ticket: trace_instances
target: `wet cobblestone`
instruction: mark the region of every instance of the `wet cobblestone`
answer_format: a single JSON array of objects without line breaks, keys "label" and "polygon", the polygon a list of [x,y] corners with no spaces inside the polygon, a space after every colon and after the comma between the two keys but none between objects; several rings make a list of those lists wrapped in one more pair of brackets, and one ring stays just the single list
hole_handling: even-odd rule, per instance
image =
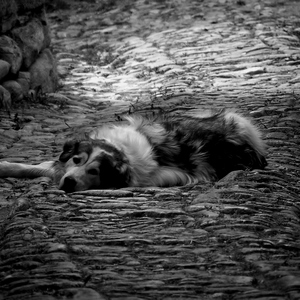
[{"label": "wet cobblestone", "polygon": [[58,60],[58,67],[61,78],[61,89],[39,102],[23,103],[9,114],[0,111],[0,160],[37,163],[57,157],[66,138],[88,131],[101,124],[116,121],[128,112],[139,112],[147,114],[161,110],[185,115],[198,109],[226,107],[235,109],[251,116],[262,130],[269,146],[267,159],[269,164],[266,170],[246,172],[233,172],[217,183],[166,189],[154,188],[80,192],[66,195],[45,178],[32,180],[0,179],[1,260],[0,265],[0,299],[75,299],[299,299],[300,266],[299,247],[300,190],[299,185],[300,130],[299,29],[300,7],[298,1],[235,1],[231,0],[195,1],[144,1],[140,0],[102,12],[99,3],[74,2],[70,9],[49,13],[52,28],[53,48]]}]

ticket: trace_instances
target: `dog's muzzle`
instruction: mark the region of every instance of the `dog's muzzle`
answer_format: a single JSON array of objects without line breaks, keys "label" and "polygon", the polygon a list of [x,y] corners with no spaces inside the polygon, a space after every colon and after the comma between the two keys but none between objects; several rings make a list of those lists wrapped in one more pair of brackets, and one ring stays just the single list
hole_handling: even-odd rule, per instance
[{"label": "dog's muzzle", "polygon": [[65,177],[62,184],[59,188],[62,190],[63,190],[67,193],[71,193],[75,191],[76,190],[77,180],[70,176],[66,176],[68,177]]}]

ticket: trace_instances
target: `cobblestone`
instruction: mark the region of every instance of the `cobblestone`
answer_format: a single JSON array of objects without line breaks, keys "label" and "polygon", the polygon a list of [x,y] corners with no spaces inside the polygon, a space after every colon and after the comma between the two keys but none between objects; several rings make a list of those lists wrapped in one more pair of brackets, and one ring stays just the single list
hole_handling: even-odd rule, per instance
[{"label": "cobblestone", "polygon": [[268,167],[264,170],[232,173],[214,185],[209,183],[177,188],[140,188],[100,191],[89,191],[65,194],[44,178],[32,180],[0,179],[0,226],[1,241],[0,254],[0,299],[98,299],[299,299],[300,262],[299,251],[299,218],[300,214],[299,193],[299,133],[300,84],[299,77],[299,27],[300,5],[297,1],[244,1],[222,0],[186,1],[147,1],[137,0],[105,10],[100,2],[74,2],[69,9],[50,13],[49,18],[52,25],[52,42],[61,78],[61,88],[56,92],[23,104],[9,114],[0,111],[0,160],[34,163],[50,160],[57,157],[66,138],[88,131],[101,124],[119,120],[122,115],[132,112],[151,114],[161,110],[181,114],[188,114],[200,109],[227,107],[232,108],[252,117],[263,132],[268,145]]}]

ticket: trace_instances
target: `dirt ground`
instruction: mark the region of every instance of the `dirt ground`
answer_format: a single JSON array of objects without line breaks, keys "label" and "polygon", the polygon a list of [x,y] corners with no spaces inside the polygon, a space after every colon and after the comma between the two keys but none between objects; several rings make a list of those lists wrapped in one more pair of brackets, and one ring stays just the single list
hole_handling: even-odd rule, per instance
[{"label": "dirt ground", "polygon": [[0,160],[19,162],[37,163],[58,157],[65,139],[108,122],[118,122],[128,113],[152,114],[160,111],[179,114],[190,113],[197,109],[224,108],[234,109],[252,118],[261,130],[268,145],[268,167],[264,170],[233,172],[219,182],[172,188],[139,188],[99,191],[89,191],[67,194],[59,190],[46,177],[33,180],[0,179],[0,300],[44,300],[64,299],[83,300],[210,299],[259,300],[300,299],[300,187],[299,183],[300,143],[300,2],[288,0],[163,0],[109,1],[72,1],[66,9],[59,5],[47,13],[52,29],[52,47],[56,56],[61,80],[57,93],[41,95],[33,101],[20,103],[8,113],[0,110]]}]

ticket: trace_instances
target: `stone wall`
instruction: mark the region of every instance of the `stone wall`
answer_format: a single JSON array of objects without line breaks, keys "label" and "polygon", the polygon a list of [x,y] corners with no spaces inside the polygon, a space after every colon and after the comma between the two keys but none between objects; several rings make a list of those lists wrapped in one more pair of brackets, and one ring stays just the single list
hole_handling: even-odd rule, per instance
[{"label": "stone wall", "polygon": [[49,26],[44,8],[45,0],[0,0],[0,108],[9,109],[12,104],[17,104],[27,97],[35,98],[38,92],[48,93],[56,90],[58,81],[55,60],[49,48],[51,42]]}]

